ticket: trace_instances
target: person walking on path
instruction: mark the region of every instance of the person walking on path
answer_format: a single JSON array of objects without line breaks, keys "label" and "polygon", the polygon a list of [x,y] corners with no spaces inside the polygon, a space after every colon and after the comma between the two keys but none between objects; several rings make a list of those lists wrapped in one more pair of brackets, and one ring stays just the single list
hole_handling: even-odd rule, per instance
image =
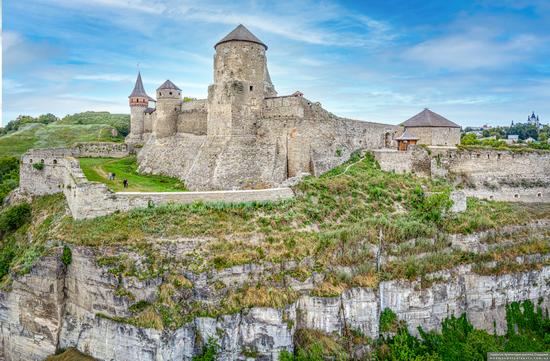
[{"label": "person walking on path", "polygon": [[128,188],[128,181],[129,180],[125,179],[123,181],[123,186],[124,188]]}]

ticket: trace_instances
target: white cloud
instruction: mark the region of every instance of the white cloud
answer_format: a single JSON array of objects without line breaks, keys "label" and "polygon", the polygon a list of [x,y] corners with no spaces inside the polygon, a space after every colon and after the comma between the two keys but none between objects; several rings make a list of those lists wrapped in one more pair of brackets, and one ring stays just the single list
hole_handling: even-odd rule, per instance
[{"label": "white cloud", "polygon": [[519,34],[505,40],[499,39],[499,34],[495,34],[490,31],[483,31],[479,28],[475,30],[458,34],[449,35],[425,41],[405,51],[405,57],[434,67],[452,70],[466,70],[482,68],[500,68],[523,60],[530,56],[537,45],[543,40],[531,34]]}]

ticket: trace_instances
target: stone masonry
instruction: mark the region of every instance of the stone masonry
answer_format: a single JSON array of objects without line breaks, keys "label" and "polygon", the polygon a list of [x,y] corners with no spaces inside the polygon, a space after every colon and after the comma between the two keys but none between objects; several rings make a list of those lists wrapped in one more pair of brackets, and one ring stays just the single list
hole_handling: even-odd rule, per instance
[{"label": "stone masonry", "polygon": [[287,179],[305,173],[318,175],[343,162],[356,150],[373,149],[390,146],[395,135],[401,132],[401,127],[340,118],[323,109],[320,104],[307,100],[300,92],[279,97],[269,75],[266,56],[267,46],[241,25],[215,45],[214,66],[214,83],[208,87],[208,98],[183,103],[181,90],[169,81],[157,89],[156,109],[145,107],[143,100],[150,99],[143,88],[140,74],[130,98],[132,111],[131,134],[126,141],[131,144],[140,143],[144,145],[138,155],[139,171],[146,173],[170,175],[179,178],[192,190],[215,190],[277,187]]}]

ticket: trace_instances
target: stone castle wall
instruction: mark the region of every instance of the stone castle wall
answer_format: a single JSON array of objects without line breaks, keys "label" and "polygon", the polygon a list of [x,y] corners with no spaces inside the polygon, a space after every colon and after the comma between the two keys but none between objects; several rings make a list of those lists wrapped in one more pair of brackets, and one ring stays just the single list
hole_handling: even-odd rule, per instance
[{"label": "stone castle wall", "polygon": [[[43,195],[63,192],[66,199],[73,218],[78,219],[92,218],[109,214],[119,211],[128,211],[132,209],[171,203],[184,204],[196,202],[231,202],[235,203],[248,202],[278,201],[291,198],[295,195],[290,188],[276,188],[253,190],[246,190],[199,192],[112,192],[102,183],[88,181],[81,169],[78,160],[73,155],[84,154],[88,155],[105,156],[100,151],[101,147],[96,148],[81,146],[79,150],[71,149],[54,149],[32,150],[23,155],[20,171],[20,189],[22,193],[33,195]],[[41,164],[42,169],[37,169],[32,165],[37,162]],[[109,151],[105,154],[113,155],[113,151]]]},{"label": "stone castle wall", "polygon": [[460,128],[446,127],[407,127],[408,132],[412,135],[418,137],[418,143],[423,144],[435,146],[454,146],[460,143],[460,136],[461,132]]},{"label": "stone castle wall", "polygon": [[506,150],[488,149],[468,150],[452,148],[426,147],[413,147],[408,152],[401,152],[390,150],[385,151],[377,150],[373,152],[382,169],[388,171],[407,172],[445,178],[462,188],[467,196],[499,201],[520,202],[550,202],[550,152],[538,151],[517,152]]},{"label": "stone castle wall", "polygon": [[181,108],[181,112],[178,116],[177,129],[177,133],[185,133],[199,135],[206,135],[207,129],[207,99],[197,100],[189,102],[184,102]]},{"label": "stone castle wall", "polygon": [[385,146],[385,139],[389,136],[390,140],[401,128],[397,126],[366,122],[337,117],[323,109],[319,103],[314,103],[302,97],[284,96],[265,99],[260,117],[250,123],[249,135],[200,136],[193,134],[180,133],[163,139],[152,139],[144,145],[138,156],[141,171],[147,173],[164,174],[182,179],[191,190],[241,189],[277,187],[288,178],[305,173],[319,175],[346,161],[353,151],[379,148]]}]

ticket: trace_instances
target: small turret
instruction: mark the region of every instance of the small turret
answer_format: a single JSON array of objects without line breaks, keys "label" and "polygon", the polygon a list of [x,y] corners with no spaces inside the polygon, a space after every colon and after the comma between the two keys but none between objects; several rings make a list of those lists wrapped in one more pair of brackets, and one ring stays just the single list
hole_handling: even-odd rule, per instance
[{"label": "small turret", "polygon": [[129,103],[131,110],[130,132],[126,140],[131,143],[138,143],[142,141],[144,130],[144,119],[145,111],[148,107],[149,101],[154,101],[154,99],[148,96],[144,88],[140,72],[139,71],[134,88],[132,92],[129,96]]},{"label": "small turret", "polygon": [[156,91],[157,97],[156,117],[153,126],[153,133],[157,138],[161,138],[175,135],[177,131],[177,122],[178,116],[181,110],[182,97],[181,93],[181,89],[168,79],[162,85],[158,87]]}]

